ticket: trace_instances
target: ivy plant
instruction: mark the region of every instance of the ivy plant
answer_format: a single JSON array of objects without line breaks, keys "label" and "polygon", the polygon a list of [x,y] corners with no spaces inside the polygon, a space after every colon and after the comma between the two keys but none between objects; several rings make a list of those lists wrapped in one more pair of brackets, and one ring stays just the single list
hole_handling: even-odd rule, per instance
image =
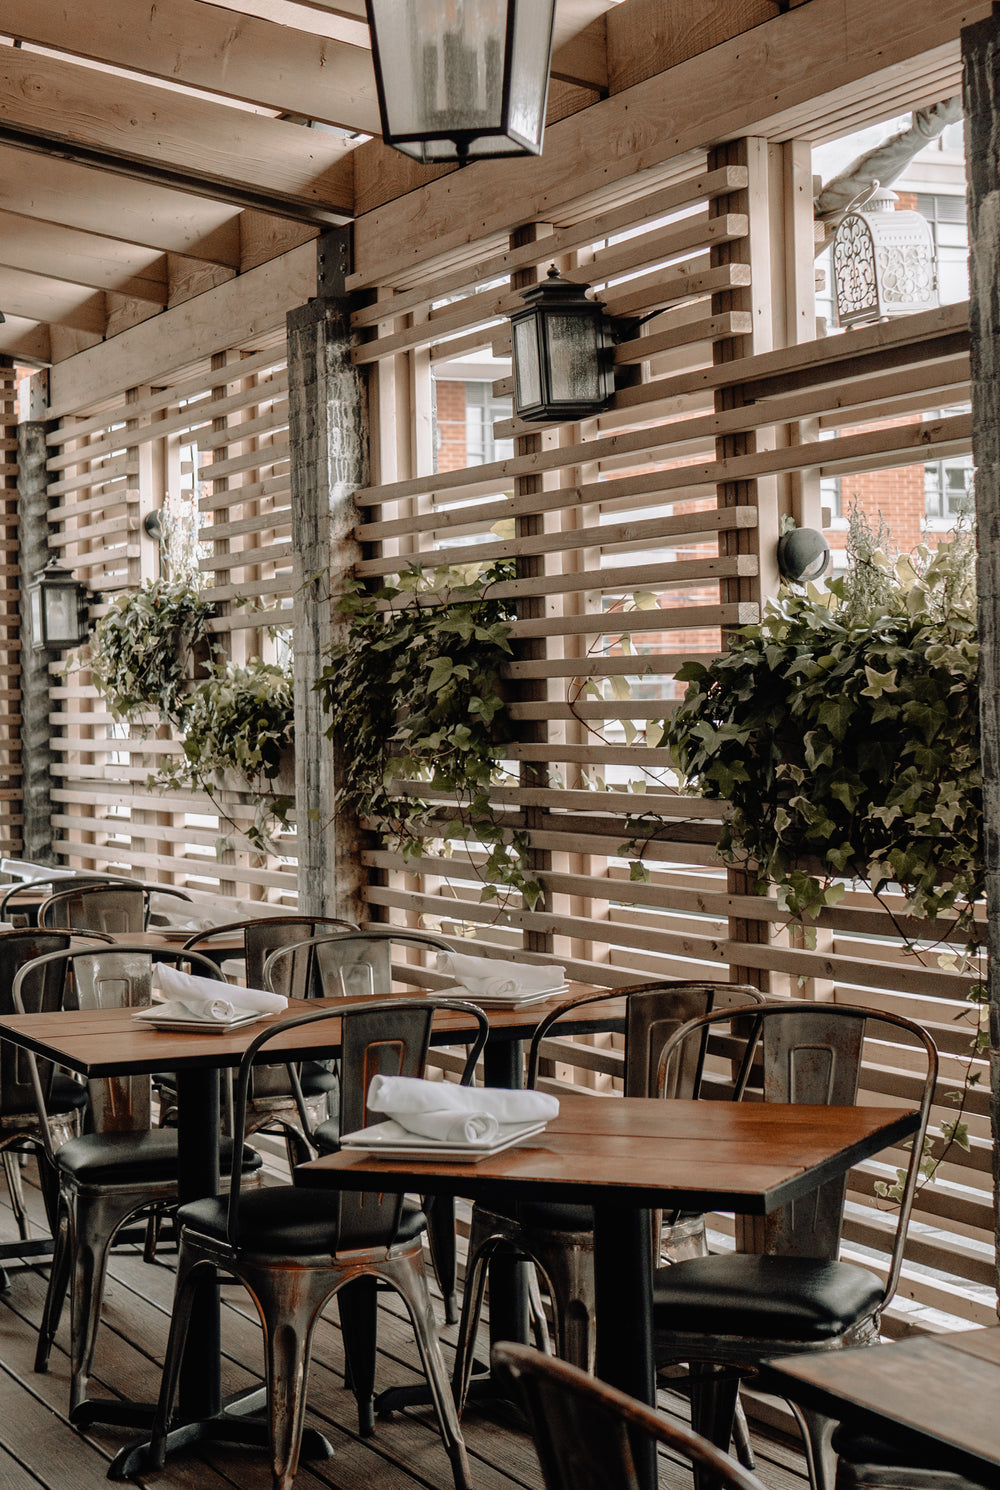
[{"label": "ivy plant", "polygon": [[116,721],[135,724],[152,709],[175,724],[184,710],[184,698],[190,679],[193,653],[200,650],[211,656],[216,648],[206,627],[215,610],[187,580],[156,579],[116,597],[106,614],[98,620],[88,639],[86,658],[79,654],[72,659],[70,667],[87,667]]},{"label": "ivy plant", "polygon": [[970,925],[973,904],[984,892],[978,708],[978,661],[972,539],[962,530],[953,541],[890,561],[880,548],[856,557],[847,577],[782,593],[766,606],[762,622],[735,633],[728,651],[708,664],[690,662],[677,674],[688,690],[663,733],[688,790],[729,803],[719,847],[726,861],[754,867],[762,885],[775,884],[781,904],[794,916],[813,917],[844,894],[844,881],[863,880],[877,894],[891,884],[902,888],[908,913],[931,920],[956,911],[960,927]]},{"label": "ivy plant", "polygon": [[275,823],[288,827],[288,814],[294,805],[294,795],[281,792],[278,780],[293,748],[294,706],[292,676],[289,669],[254,658],[245,668],[229,663],[196,685],[184,699],[181,721],[183,756],[164,764],[154,781],[173,788],[190,787],[206,792],[223,816],[228,816],[218,799],[228,775],[234,772],[255,802],[254,820],[245,834],[262,851],[273,849],[271,838]]},{"label": "ivy plant", "polygon": [[[515,889],[533,906],[541,890],[526,868],[527,837],[507,826],[491,801],[491,787],[503,777],[504,742],[511,737],[500,674],[511,653],[508,608],[489,593],[495,582],[511,577],[510,566],[444,566],[425,576],[415,570],[401,573],[373,592],[353,580],[336,603],[345,634],[329,651],[317,688],[331,717],[328,735],[346,743],[338,805],[356,814],[407,859],[424,853],[429,840],[465,839],[487,851],[481,870],[483,901]],[[425,783],[429,794],[448,796],[454,805],[445,823],[429,824],[434,804],[401,788],[401,781]]]}]

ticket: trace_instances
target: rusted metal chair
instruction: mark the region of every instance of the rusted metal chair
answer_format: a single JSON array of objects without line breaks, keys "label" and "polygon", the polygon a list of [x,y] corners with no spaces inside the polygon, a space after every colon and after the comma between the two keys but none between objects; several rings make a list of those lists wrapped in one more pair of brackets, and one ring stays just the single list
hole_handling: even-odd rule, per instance
[{"label": "rusted metal chair", "polygon": [[[248,1105],[245,1133],[266,1132],[284,1138],[291,1168],[316,1154],[309,1137],[311,1129],[328,1117],[328,1105],[336,1103],[337,1077],[334,1064],[327,1068],[308,1061],[291,1068],[284,1064],[256,1066]],[[193,933],[182,945],[193,950],[232,933],[242,938],[246,986],[253,988],[266,988],[264,966],[271,953],[327,932],[354,930],[352,923],[336,917],[285,915],[243,919]],[[273,991],[295,999],[321,995],[322,987],[314,969],[293,958],[278,964],[282,974],[275,979]],[[169,1119],[171,1111],[170,1092],[161,1079],[161,1123]]]},{"label": "rusted metal chair", "polygon": [[638,1482],[634,1452],[636,1439],[650,1438],[712,1477],[721,1490],[765,1490],[760,1479],[697,1434],[625,1394],[598,1381],[580,1369],[526,1346],[502,1343],[493,1348],[493,1363],[512,1377],[527,1415],[547,1490],[606,1490],[610,1487],[635,1487]]},{"label": "rusted metal chair", "polygon": [[[594,1222],[591,1208],[550,1202],[524,1202],[510,1215],[477,1202],[472,1212],[462,1313],[455,1363],[454,1390],[460,1409],[466,1399],[472,1374],[474,1345],[491,1260],[499,1253],[517,1253],[531,1260],[546,1281],[552,1302],[557,1355],[585,1370],[593,1370],[595,1346]],[[625,1001],[624,1091],[627,1096],[656,1097],[660,1054],[670,1036],[693,1017],[713,1009],[750,1008],[764,1001],[759,991],[739,984],[660,980],[620,989],[587,994],[566,1002],[538,1023],[529,1047],[527,1085],[537,1085],[544,1043],[582,1008],[609,1001]],[[707,1253],[703,1216],[657,1217],[657,1237],[669,1254],[671,1225],[683,1230],[686,1247]],[[692,1046],[686,1070],[675,1095],[695,1095],[704,1052]]]},{"label": "rusted metal chair", "polygon": [[842,1426],[833,1434],[833,1449],[837,1457],[836,1490],[985,1490],[987,1480],[972,1480],[951,1467],[949,1451],[943,1448],[938,1453],[923,1447],[918,1458],[871,1435],[850,1430]]},{"label": "rusted metal chair", "polygon": [[[897,1286],[938,1066],[935,1042],[918,1024],[900,1015],[851,1006],[796,1002],[761,1005],[747,1016],[735,1095],[780,1104],[854,1105],[867,1044],[904,1043],[919,1121],[907,1161],[885,1278],[839,1256],[847,1183],[844,1175],[762,1220],[752,1240],[754,1249],[683,1261],[657,1271],[654,1281],[654,1346],[658,1365],[685,1360],[692,1368],[692,1423],[717,1445],[728,1445],[738,1377],[769,1356],[876,1343],[882,1313]],[[811,1481],[816,1490],[833,1490],[832,1422],[792,1404],[802,1429]],[[709,1012],[675,1033],[662,1052],[661,1073],[669,1087],[691,1048],[702,1048],[707,1035],[728,1015]]]},{"label": "rusted metal chair", "polygon": [[[34,1087],[25,1053],[9,1042],[0,1040],[0,1149],[12,1205],[22,1241],[31,1235],[21,1185],[20,1156],[26,1151],[36,1153],[40,1180],[51,1230],[56,1230],[56,1192],[54,1172],[46,1159],[44,1138],[40,1127]],[[73,940],[66,932],[32,928],[0,932],[0,1013],[16,1013],[12,990],[15,976],[23,966],[49,952],[68,950]],[[49,1130],[54,1143],[61,1144],[81,1132],[81,1118],[89,1100],[86,1086],[48,1063],[42,1076]],[[45,971],[25,999],[31,1009],[41,1013],[61,1007],[63,974],[55,966]]]},{"label": "rusted metal chair", "polygon": [[22,880],[0,887],[0,921],[13,920],[16,927],[36,925],[38,912],[41,902],[54,892],[74,886],[94,884],[106,886],[108,881],[99,877],[68,873],[57,876]]},{"label": "rusted metal chair", "polygon": [[[380,1280],[400,1292],[411,1318],[457,1490],[468,1490],[468,1462],[438,1343],[436,1325],[423,1269],[421,1235],[426,1221],[421,1211],[399,1194],[356,1194],[284,1184],[244,1194],[238,1166],[234,1166],[229,1194],[187,1204],[178,1210],[179,1246],[176,1289],[160,1398],[151,1441],[151,1463],[161,1467],[199,1275],[206,1268],[228,1272],[247,1288],[259,1312],[264,1332],[269,1425],[274,1490],[288,1490],[299,1459],[313,1327],[332,1295],[339,1294],[350,1380],[357,1399],[361,1434],[374,1431],[376,1288]],[[238,1151],[255,1062],[289,1029],[312,1023],[317,1058],[339,1053],[341,1060],[340,1114],[341,1132],[367,1126],[367,1089],[374,1074],[419,1076],[423,1074],[435,1010],[452,1008],[474,1017],[478,1030],[467,1056],[462,1080],[469,1081],[489,1031],[481,1010],[463,1001],[423,998],[416,1000],[375,1000],[293,1017],[268,1028],[251,1043],[241,1063],[237,1087],[235,1139]]]},{"label": "rusted metal chair", "polygon": [[[94,1131],[58,1144],[49,1119],[44,1064],[25,1051],[47,1156],[59,1179],[59,1216],[49,1285],[40,1328],[35,1369],[45,1371],[69,1283],[71,1287],[70,1411],[77,1415],[85,1400],[100,1316],[108,1251],[120,1226],[148,1206],[177,1200],[177,1133],[173,1130],[150,1130],[150,1076],[114,1077],[88,1083]],[[115,1007],[138,1008],[150,1005],[153,957],[147,948],[119,944],[96,949],[51,951],[21,967],[13,981],[13,1001],[18,1012],[32,1008],[40,990],[82,1009]],[[200,954],[177,949],[162,956],[210,977],[221,977],[215,965]],[[249,1174],[260,1170],[260,1156],[240,1146],[237,1168]],[[226,1159],[232,1161],[232,1145],[226,1144]]]},{"label": "rusted metal chair", "polygon": [[190,899],[185,892],[166,886],[149,886],[138,883],[91,883],[82,885],[74,883],[66,888],[57,888],[38,906],[38,924],[43,927],[98,931],[116,935],[144,932],[148,926],[151,894],[155,893],[186,901]]},{"label": "rusted metal chair", "polygon": [[[394,983],[406,986],[421,982],[421,963],[406,963],[407,954],[425,955],[454,951],[452,944],[442,937],[404,928],[370,924],[347,931],[319,936],[277,950],[264,965],[265,985],[281,993],[292,983],[317,986],[324,996],[358,997],[391,995]],[[446,1322],[458,1321],[457,1267],[454,1200],[449,1196],[423,1197],[433,1268],[443,1296]],[[319,1153],[335,1152],[339,1146],[339,1124],[334,1116],[313,1127],[310,1139]]]}]

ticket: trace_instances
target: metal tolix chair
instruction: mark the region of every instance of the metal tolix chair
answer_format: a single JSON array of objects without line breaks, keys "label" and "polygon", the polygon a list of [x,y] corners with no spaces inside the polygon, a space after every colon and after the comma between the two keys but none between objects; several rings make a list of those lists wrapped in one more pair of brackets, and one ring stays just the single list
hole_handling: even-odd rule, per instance
[{"label": "metal tolix chair", "polygon": [[150,887],[139,883],[92,883],[55,889],[38,908],[38,926],[84,931],[92,930],[116,935],[142,933],[148,928],[151,893],[166,894],[183,901],[191,900],[187,893],[164,886]]},{"label": "metal tolix chair", "polygon": [[[229,1194],[197,1201],[178,1210],[179,1246],[176,1289],[160,1397],[151,1442],[151,1462],[161,1467],[200,1273],[207,1268],[229,1273],[247,1288],[259,1312],[264,1332],[273,1490],[289,1490],[299,1462],[312,1336],[319,1314],[333,1295],[340,1297],[347,1365],[363,1436],[374,1431],[376,1288],[380,1281],[399,1291],[410,1315],[457,1490],[468,1490],[470,1470],[440,1350],[422,1259],[423,1213],[399,1194],[351,1193],[286,1184],[243,1193],[239,1168],[234,1165]],[[255,1063],[291,1028],[315,1024],[315,1057],[339,1054],[341,1061],[340,1114],[341,1132],[367,1126],[367,1089],[374,1074],[422,1076],[436,1010],[458,1010],[474,1018],[477,1030],[467,1057],[462,1080],[469,1081],[489,1030],[483,1011],[462,1000],[423,998],[416,1000],[367,1000],[333,1013],[323,1010],[287,1019],[268,1028],[250,1044],[241,1063],[237,1088],[235,1140],[238,1152]]]},{"label": "metal tolix chair", "polygon": [[[420,964],[410,964],[414,976],[408,976],[403,960],[407,953],[453,952],[452,944],[442,937],[404,928],[371,924],[311,939],[277,950],[264,964],[266,986],[283,993],[288,982],[305,980],[308,987],[317,984],[319,992],[328,997],[391,996],[394,983],[419,982]],[[446,1322],[455,1323],[459,1316],[457,1293],[457,1263],[454,1200],[449,1196],[426,1196],[423,1201],[434,1271],[443,1295]],[[335,1152],[339,1147],[338,1118],[331,1117],[314,1127],[309,1137],[319,1153]]]},{"label": "metal tolix chair", "polygon": [[638,1482],[634,1451],[636,1439],[649,1438],[712,1477],[721,1490],[765,1490],[760,1479],[697,1434],[625,1394],[597,1380],[580,1369],[531,1348],[504,1342],[493,1347],[493,1365],[509,1374],[516,1385],[529,1422],[547,1490],[633,1490]]},{"label": "metal tolix chair", "polygon": [[[88,1083],[94,1131],[58,1144],[49,1118],[44,1063],[26,1051],[47,1157],[58,1177],[59,1202],[54,1254],[36,1354],[35,1370],[45,1371],[67,1290],[71,1285],[70,1412],[74,1421],[86,1421],[85,1398],[100,1319],[108,1253],[117,1230],[131,1217],[153,1205],[177,1200],[177,1133],[173,1130],[150,1129],[150,1076],[107,1077]],[[150,1004],[153,957],[147,948],[119,944],[96,949],[51,951],[21,967],[13,982],[13,1000],[20,1013],[34,1007],[40,985],[65,1004],[81,1009],[146,1007]],[[166,950],[159,958],[195,968],[201,975],[220,978],[216,965],[198,953]],[[224,1147],[227,1161],[238,1153],[237,1171],[249,1175],[261,1169],[260,1155],[228,1144]],[[48,980],[57,979],[55,992]]]},{"label": "metal tolix chair", "polygon": [[[658,1366],[684,1360],[692,1369],[692,1424],[719,1446],[728,1446],[738,1379],[767,1357],[877,1343],[882,1312],[896,1290],[938,1066],[935,1042],[918,1024],[900,1015],[847,1005],[792,1002],[765,1004],[750,1012],[739,1035],[743,1050],[734,1095],[779,1104],[852,1105],[857,1101],[866,1046],[904,1043],[913,1077],[920,1124],[910,1146],[885,1279],[857,1264],[838,1259],[848,1176],[829,1181],[812,1193],[762,1219],[749,1240],[754,1249],[687,1260],[656,1271],[653,1294],[654,1351]],[[803,1434],[813,1490],[833,1490],[832,1421],[792,1403]],[[702,1048],[707,1034],[729,1015],[712,1012],[691,1021],[670,1039],[661,1056],[661,1077],[669,1086],[691,1047]]]},{"label": "metal tolix chair", "polygon": [[[471,1381],[474,1346],[490,1263],[496,1254],[513,1252],[530,1259],[545,1280],[551,1298],[558,1356],[584,1370],[593,1371],[596,1335],[593,1215],[590,1207],[537,1201],[521,1203],[511,1215],[477,1202],[472,1211],[462,1315],[455,1361],[454,1390],[460,1408],[464,1405]],[[527,1085],[536,1086],[545,1042],[553,1037],[560,1022],[571,1021],[576,1012],[602,1002],[625,1001],[624,1093],[628,1096],[657,1097],[660,1054],[667,1041],[687,1021],[710,1010],[751,1009],[763,1002],[763,994],[753,988],[732,983],[659,981],[583,995],[566,1002],[539,1022],[529,1048]],[[703,1215],[655,1216],[659,1251],[669,1256],[708,1253]],[[700,1079],[705,1049],[692,1045],[685,1068],[672,1095],[694,1095]],[[569,1048],[555,1057],[573,1063]],[[745,1438],[740,1449],[749,1456],[749,1444]]]}]

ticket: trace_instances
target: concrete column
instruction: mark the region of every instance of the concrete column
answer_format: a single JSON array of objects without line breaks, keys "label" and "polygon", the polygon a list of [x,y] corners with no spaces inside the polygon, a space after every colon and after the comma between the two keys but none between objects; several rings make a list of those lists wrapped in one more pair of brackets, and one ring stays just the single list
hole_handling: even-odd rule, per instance
[{"label": "concrete column", "polygon": [[350,269],[351,229],[335,230],[320,240],[319,296],[288,315],[289,407],[293,545],[295,553],[294,646],[296,799],[299,909],[304,914],[333,914],[352,920],[365,919],[362,896],[365,874],[360,858],[361,839],[356,821],[338,811],[336,801],[340,763],[351,742],[327,738],[328,719],[314,686],[324,666],[325,652],[337,634],[330,604],[360,553],[353,536],[358,517],[352,492],[368,483],[368,415],[365,383],[350,360],[351,336],[345,278]]},{"label": "concrete column", "polygon": [[51,770],[53,755],[50,746],[50,653],[34,650],[27,590],[49,558],[45,424],[38,420],[18,424],[19,502],[19,536],[21,641],[23,812],[23,857],[34,861],[54,862],[52,846]]}]

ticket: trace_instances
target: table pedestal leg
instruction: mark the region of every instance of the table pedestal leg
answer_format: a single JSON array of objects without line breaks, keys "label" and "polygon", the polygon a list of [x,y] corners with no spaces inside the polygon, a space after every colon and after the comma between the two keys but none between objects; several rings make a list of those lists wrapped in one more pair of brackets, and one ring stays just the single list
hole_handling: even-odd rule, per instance
[{"label": "table pedestal leg", "polygon": [[[655,1372],[652,1347],[652,1236],[650,1211],[604,1203],[595,1207],[595,1290],[597,1303],[596,1376],[650,1406],[655,1406]],[[657,1480],[655,1444],[644,1436],[632,1445],[640,1490],[655,1490]]]}]

